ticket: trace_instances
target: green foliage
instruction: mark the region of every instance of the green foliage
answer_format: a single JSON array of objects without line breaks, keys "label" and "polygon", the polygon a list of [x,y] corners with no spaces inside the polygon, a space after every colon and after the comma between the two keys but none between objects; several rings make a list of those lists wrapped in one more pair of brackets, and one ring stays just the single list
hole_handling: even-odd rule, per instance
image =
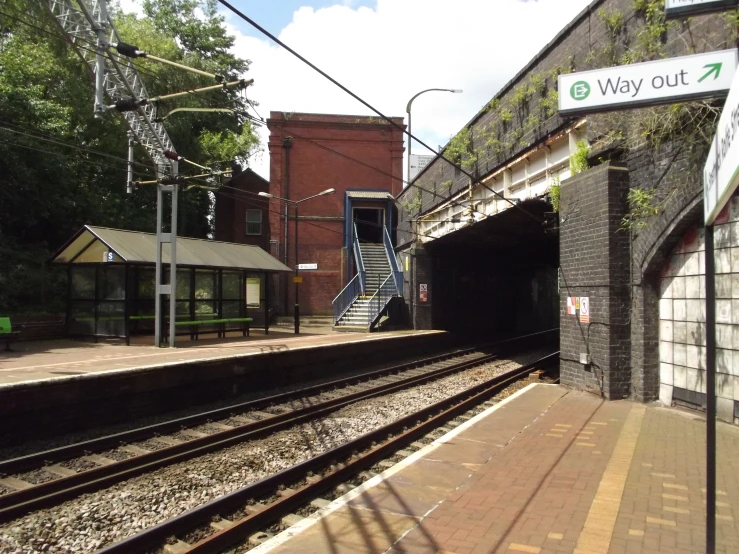
[{"label": "green foliage", "polygon": [[453,181],[451,179],[447,180],[446,180],[441,183],[440,184],[441,189],[447,194],[449,194],[453,185]]},{"label": "green foliage", "polygon": [[615,39],[620,35],[624,27],[624,14],[618,10],[614,10],[608,11],[604,9],[601,9],[597,12],[598,16],[611,36]]},{"label": "green foliage", "polygon": [[539,106],[541,110],[544,115],[544,117],[549,118],[557,114],[558,110],[558,92],[555,88],[550,88],[547,92],[546,96],[539,101]]},{"label": "green foliage", "polygon": [[422,193],[420,189],[416,189],[415,191],[407,193],[400,203],[404,210],[410,215],[414,215],[414,212],[420,213],[422,206]]},{"label": "green foliage", "polygon": [[472,148],[471,133],[469,128],[466,127],[455,135],[447,146],[444,151],[445,156],[451,161],[456,164],[461,164],[465,169],[469,169],[473,168],[477,160],[478,155],[476,151]]},{"label": "green foliage", "polygon": [[549,198],[554,212],[559,212],[560,206],[560,181],[558,177],[553,179],[552,184],[549,189]]},{"label": "green foliage", "polygon": [[666,20],[664,9],[664,2],[661,0],[634,0],[633,7],[636,13],[643,19],[644,26],[636,32],[636,38],[640,48],[640,58],[645,59],[654,59],[664,57],[664,47],[666,40],[667,31],[670,24]]},{"label": "green foliage", "polygon": [[[84,224],[89,224],[152,232],[155,224],[156,191],[153,186],[140,186],[130,195],[125,192],[127,141],[125,123],[113,113],[100,121],[93,118],[93,95],[90,77],[79,58],[61,37],[57,28],[40,3],[21,0],[4,0],[2,11],[15,18],[34,23],[41,31],[0,14],[0,227],[0,314],[62,310],[65,297],[64,274],[47,268],[42,279],[39,265]],[[232,76],[247,69],[250,63],[227,52],[233,43],[212,0],[146,0],[147,17],[141,19],[111,11],[122,39],[158,56],[213,72]],[[257,147],[257,138],[245,118],[230,114],[182,112],[166,120],[167,130],[179,154],[202,164],[238,157],[245,160]],[[150,96],[212,84],[210,79],[141,58],[136,61]],[[210,231],[211,198],[207,191],[193,188],[180,195],[179,232],[185,236],[206,237]],[[218,90],[206,95],[195,95],[161,104],[162,114],[175,107],[233,106],[241,114],[246,106],[238,93]],[[150,161],[141,147],[135,147],[135,179],[148,180],[154,176]],[[181,163],[180,170],[186,174],[190,169]]]},{"label": "green foliage", "polygon": [[659,207],[654,203],[655,197],[655,193],[653,190],[649,191],[639,188],[631,188],[628,193],[627,200],[630,211],[622,220],[620,226],[621,230],[635,231],[644,228],[647,224],[646,219],[659,213]]},{"label": "green foliage", "polygon": [[511,111],[507,108],[503,108],[499,113],[499,117],[501,121],[505,123],[509,123],[512,119],[513,115]]},{"label": "green foliage", "polygon": [[587,170],[589,166],[588,162],[588,158],[590,150],[590,146],[586,140],[581,140],[576,142],[576,151],[570,155],[570,169],[573,176]]}]

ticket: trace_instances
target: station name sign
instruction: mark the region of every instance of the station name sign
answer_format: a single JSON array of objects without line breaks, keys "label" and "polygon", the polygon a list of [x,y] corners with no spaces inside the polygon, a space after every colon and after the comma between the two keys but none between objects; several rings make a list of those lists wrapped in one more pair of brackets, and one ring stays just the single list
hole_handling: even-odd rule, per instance
[{"label": "station name sign", "polygon": [[726,96],[731,86],[738,62],[737,49],[733,49],[641,63],[559,75],[559,110],[561,115],[590,113]]},{"label": "station name sign", "polygon": [[739,6],[739,0],[665,0],[665,15],[668,17],[682,17],[711,12],[725,10]]},{"label": "station name sign", "polygon": [[739,184],[739,72],[735,77],[730,91],[719,120],[716,133],[704,167],[704,199],[705,225],[711,225],[736,189]]}]

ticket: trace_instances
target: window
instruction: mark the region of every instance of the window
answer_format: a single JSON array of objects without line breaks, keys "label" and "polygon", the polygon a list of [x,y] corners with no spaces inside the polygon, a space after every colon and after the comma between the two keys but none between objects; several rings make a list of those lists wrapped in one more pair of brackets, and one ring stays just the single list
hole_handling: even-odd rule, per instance
[{"label": "window", "polygon": [[246,210],[246,235],[262,235],[262,210]]}]

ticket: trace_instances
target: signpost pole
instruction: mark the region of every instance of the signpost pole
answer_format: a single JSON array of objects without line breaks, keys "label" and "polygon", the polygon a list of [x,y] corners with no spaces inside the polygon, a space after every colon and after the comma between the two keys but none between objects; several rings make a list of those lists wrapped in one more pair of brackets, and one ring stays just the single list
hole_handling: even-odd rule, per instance
[{"label": "signpost pole", "polygon": [[716,364],[716,342],[715,325],[716,321],[714,238],[714,231],[713,224],[705,225],[705,276],[706,298],[706,368],[707,372],[706,385],[707,400],[706,405],[706,548],[706,554],[715,554],[716,462],[716,401],[715,386]]},{"label": "signpost pole", "polygon": [[294,333],[299,335],[300,323],[299,316],[300,318],[299,301],[299,285],[298,246],[298,223],[299,219],[298,210],[298,204],[296,201],[295,206],[295,270],[294,281],[295,293],[294,316]]}]

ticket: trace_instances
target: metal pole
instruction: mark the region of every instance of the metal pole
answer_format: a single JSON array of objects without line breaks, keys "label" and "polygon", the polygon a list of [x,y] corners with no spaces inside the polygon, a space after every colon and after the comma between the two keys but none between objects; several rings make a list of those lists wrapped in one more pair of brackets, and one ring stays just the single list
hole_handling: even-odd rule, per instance
[{"label": "metal pole", "polygon": [[[284,206],[284,261],[285,265],[288,265],[288,256],[289,246],[288,242],[289,226],[289,189],[290,181],[289,177],[290,165],[290,149],[292,145],[290,137],[283,140],[283,147],[285,151],[285,190],[284,195],[285,199]],[[285,285],[284,288],[284,313],[287,314],[288,298],[288,293],[289,289],[286,281],[283,281]]]},{"label": "metal pole", "polygon": [[412,145],[411,118],[411,109],[410,111],[411,106],[409,101],[408,108],[408,145],[407,168],[407,181],[411,182],[410,170],[411,164],[411,149]]},{"label": "metal pole", "polygon": [[[177,233],[178,211],[178,185],[172,185],[171,194],[171,214],[170,237],[170,301],[169,312],[170,316],[169,327],[169,335],[170,349],[175,347],[176,298],[177,269],[176,262],[176,247]],[[172,170],[171,177],[174,178],[178,175],[178,161],[172,161]]]},{"label": "metal pole", "polygon": [[298,265],[298,218],[299,216],[298,203],[295,203],[295,257],[294,261],[295,265],[295,276],[294,280],[295,292],[294,317],[294,330],[295,334],[299,334],[300,323],[299,316],[300,318],[299,301],[299,287],[298,278],[299,274]]},{"label": "metal pole", "polygon": [[707,225],[705,229],[705,272],[706,294],[706,367],[707,371],[706,388],[707,397],[706,410],[706,542],[706,554],[715,554],[716,463],[716,401],[715,386],[716,364],[716,336],[715,332],[716,314],[714,240],[714,230],[713,225]]},{"label": "metal pole", "polygon": [[128,156],[127,171],[126,192],[130,194],[133,190],[133,172],[134,150],[134,143],[133,136],[129,133],[128,144]]},{"label": "metal pole", "polygon": [[95,89],[94,118],[101,119],[104,115],[107,109],[104,101],[105,85],[104,87],[105,73],[105,56],[107,45],[107,32],[108,20],[105,0],[99,0],[98,5],[99,11],[95,30],[97,35],[96,54],[95,81]]},{"label": "metal pole", "polygon": [[163,185],[157,184],[156,231],[157,231],[156,248],[155,273],[155,318],[154,343],[156,347],[160,347],[162,338],[161,334],[162,330],[162,309],[160,287],[162,283],[162,242],[163,190]]}]

